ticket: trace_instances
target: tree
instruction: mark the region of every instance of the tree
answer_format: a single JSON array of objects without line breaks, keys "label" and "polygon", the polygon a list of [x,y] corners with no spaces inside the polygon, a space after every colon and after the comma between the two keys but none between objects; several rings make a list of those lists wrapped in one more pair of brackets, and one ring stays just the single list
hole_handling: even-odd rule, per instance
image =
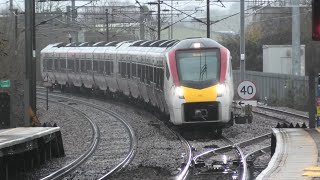
[{"label": "tree", "polygon": [[[259,71],[263,71],[263,52],[262,45],[287,45],[292,43],[291,16],[291,8],[283,8],[280,15],[276,13],[263,15],[259,21],[253,22],[247,26],[245,34],[246,52],[246,70]],[[300,26],[301,34],[301,44],[305,44],[307,49],[310,47],[311,39],[311,18],[310,7],[305,8],[300,8],[301,15],[301,28]],[[240,40],[239,35],[228,35],[230,34],[220,36],[221,43],[228,48],[233,56],[233,60],[232,64],[234,69],[239,69],[239,58],[240,54],[239,51],[240,47],[239,40]],[[266,8],[266,12],[272,8],[268,9]],[[308,72],[307,68],[305,72]],[[281,15],[286,14],[288,15]]]}]

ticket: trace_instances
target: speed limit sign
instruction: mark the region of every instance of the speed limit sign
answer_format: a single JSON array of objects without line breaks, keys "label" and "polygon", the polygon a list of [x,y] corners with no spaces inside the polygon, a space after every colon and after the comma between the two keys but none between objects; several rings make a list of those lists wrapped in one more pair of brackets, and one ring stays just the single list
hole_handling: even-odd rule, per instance
[{"label": "speed limit sign", "polygon": [[256,92],[256,87],[254,83],[250,81],[246,81],[248,80],[241,82],[238,86],[237,90],[238,94],[240,97],[241,98],[247,100],[251,99],[255,96]]}]

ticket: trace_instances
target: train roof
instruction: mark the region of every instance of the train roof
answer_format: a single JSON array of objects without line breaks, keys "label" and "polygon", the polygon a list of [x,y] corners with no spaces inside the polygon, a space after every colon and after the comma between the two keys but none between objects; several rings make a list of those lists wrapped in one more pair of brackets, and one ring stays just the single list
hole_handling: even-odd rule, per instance
[{"label": "train roof", "polygon": [[198,43],[196,44],[201,44],[201,47],[208,48],[214,47],[218,48],[225,47],[220,44],[212,39],[195,37],[193,38],[189,38],[181,40],[147,40],[125,41],[114,41],[108,42],[102,41],[94,43],[93,42],[71,43],[59,43],[51,44],[46,47],[41,51],[42,53],[56,51],[60,52],[61,50],[60,48],[65,49],[62,47],[68,47],[70,52],[75,51],[80,51],[84,53],[88,52],[101,52],[106,51],[113,52],[118,51],[127,52],[131,51],[156,53],[161,52],[167,51],[171,49],[188,49],[193,48],[193,44]]},{"label": "train roof", "polygon": [[145,40],[138,40],[136,41],[121,41],[123,42],[115,41],[107,42],[103,41],[97,42],[86,42],[78,43],[74,42],[70,43],[57,43],[48,45],[48,46],[53,47],[58,47],[56,48],[65,47],[108,47],[110,46],[119,47],[123,45],[123,46],[134,47],[171,47],[174,43],[171,42],[177,42],[180,40],[149,40],[151,41]]}]

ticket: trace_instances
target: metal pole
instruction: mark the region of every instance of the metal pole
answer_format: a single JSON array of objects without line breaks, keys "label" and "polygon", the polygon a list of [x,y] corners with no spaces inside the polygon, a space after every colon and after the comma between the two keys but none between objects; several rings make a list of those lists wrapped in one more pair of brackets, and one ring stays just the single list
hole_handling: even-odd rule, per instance
[{"label": "metal pole", "polygon": [[319,116],[320,112],[320,73],[318,73],[318,77],[317,92],[317,96],[316,105],[316,109],[317,113],[316,111],[317,117],[317,127],[319,127],[320,125],[320,114]]},{"label": "metal pole", "polygon": [[242,82],[245,78],[245,41],[244,24],[244,10],[245,2],[246,1],[242,0],[240,2],[240,72],[241,80]]},{"label": "metal pole", "polygon": [[[308,81],[309,85],[309,128],[315,128],[315,113],[316,115],[315,108],[315,99],[316,95],[315,90],[315,69],[313,68],[311,68],[309,72],[309,77]],[[311,47],[309,48],[310,50],[308,54],[311,58],[309,62],[309,63],[314,64],[316,59],[317,49],[318,49],[314,43],[315,42],[311,42]]]},{"label": "metal pole", "polygon": [[160,0],[158,0],[158,15],[157,13],[158,21],[158,25],[157,30],[158,28],[157,32],[158,36],[158,40],[159,40],[161,39],[160,34]]},{"label": "metal pole", "polygon": [[13,7],[13,0],[10,0],[10,6],[9,4],[10,8],[9,6],[10,9],[9,9],[12,13]]},{"label": "metal pole", "polygon": [[109,28],[108,15],[108,9],[106,9],[106,30],[107,42],[109,42]]},{"label": "metal pole", "polygon": [[207,0],[207,38],[210,38],[210,0]]},{"label": "metal pole", "polygon": [[30,105],[31,99],[30,94],[31,78],[31,74],[32,54],[32,30],[31,25],[33,17],[32,14],[32,1],[25,1],[25,30],[25,63],[26,71],[24,93],[24,108],[25,112],[24,117],[24,126],[30,126],[31,124],[30,117],[28,114],[28,109]]},{"label": "metal pole", "polygon": [[143,22],[144,20],[144,9],[142,8],[140,8],[140,20],[139,18],[140,22],[139,21],[140,25],[140,39],[143,40],[145,39],[145,31]]},{"label": "metal pole", "polygon": [[300,46],[300,17],[299,0],[293,0],[292,3],[293,3],[292,8],[292,66],[292,74],[295,75],[301,75],[301,66]]},{"label": "metal pole", "polygon": [[17,56],[17,48],[18,34],[18,29],[17,31],[18,25],[17,26],[18,21],[18,11],[19,10],[15,9],[15,56]]},{"label": "metal pole", "polygon": [[[72,19],[72,25],[74,25],[75,20],[76,16],[75,11],[76,13],[75,8],[75,0],[71,0],[72,4],[71,11],[72,11],[71,15]],[[75,42],[78,43],[79,41],[78,32],[76,29],[75,34]]]},{"label": "metal pole", "polygon": [[49,89],[48,91],[49,87],[46,87],[46,109],[48,112],[48,93]]},{"label": "metal pole", "polygon": [[171,0],[171,20],[170,33],[170,39],[173,39],[173,0]]},{"label": "metal pole", "polygon": [[32,7],[32,11],[33,15],[32,24],[31,29],[32,27],[32,41],[33,53],[32,66],[31,70],[32,74],[31,93],[32,100],[31,103],[31,107],[34,113],[36,114],[37,110],[36,112],[36,41],[35,24],[35,1],[31,1],[33,2]]},{"label": "metal pole", "polygon": [[315,74],[313,69],[311,69],[309,73],[309,128],[315,128],[315,113],[316,115],[315,108],[315,99],[316,95],[315,90]]}]

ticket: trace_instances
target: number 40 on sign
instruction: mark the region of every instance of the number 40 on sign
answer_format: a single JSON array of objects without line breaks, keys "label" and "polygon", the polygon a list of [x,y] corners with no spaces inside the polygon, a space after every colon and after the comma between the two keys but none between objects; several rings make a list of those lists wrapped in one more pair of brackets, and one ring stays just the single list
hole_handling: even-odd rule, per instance
[{"label": "number 40 on sign", "polygon": [[241,82],[238,86],[237,90],[239,97],[245,100],[247,100],[251,99],[255,96],[256,92],[256,87],[254,83],[250,81],[246,81],[248,80]]}]

